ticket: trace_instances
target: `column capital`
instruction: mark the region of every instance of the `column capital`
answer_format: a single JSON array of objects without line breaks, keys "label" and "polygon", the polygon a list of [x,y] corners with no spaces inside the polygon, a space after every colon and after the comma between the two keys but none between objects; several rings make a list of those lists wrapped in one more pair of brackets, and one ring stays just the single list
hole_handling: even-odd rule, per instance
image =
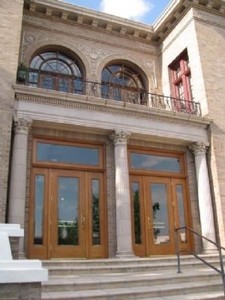
[{"label": "column capital", "polygon": [[30,119],[21,118],[17,117],[14,117],[14,129],[15,133],[23,133],[28,134],[29,131],[31,126],[32,120]]},{"label": "column capital", "polygon": [[114,133],[110,134],[110,139],[113,140],[115,145],[118,144],[127,144],[127,140],[128,140],[131,134],[130,132],[121,130],[116,130]]},{"label": "column capital", "polygon": [[208,144],[201,142],[197,142],[193,143],[190,147],[189,145],[189,149],[193,152],[195,156],[200,155],[205,155],[209,146]]}]

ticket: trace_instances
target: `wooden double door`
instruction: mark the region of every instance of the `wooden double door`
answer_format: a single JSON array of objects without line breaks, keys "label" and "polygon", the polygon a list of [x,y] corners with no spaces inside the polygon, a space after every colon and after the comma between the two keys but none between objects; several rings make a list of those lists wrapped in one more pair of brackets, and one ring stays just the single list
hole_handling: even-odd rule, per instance
[{"label": "wooden double door", "polygon": [[46,259],[53,258],[102,258],[107,256],[106,237],[106,215],[105,204],[103,194],[103,174],[92,172],[52,169],[35,168],[32,171],[32,178],[30,206],[28,251],[29,257],[34,258]]},{"label": "wooden double door", "polygon": [[[135,255],[139,256],[162,255],[170,255],[175,254],[175,238],[174,229],[183,226],[190,226],[190,211],[188,201],[186,185],[186,181],[185,179],[142,176],[131,176],[131,180],[130,184],[131,188],[132,225],[133,239],[133,247]],[[192,248],[191,236],[185,230],[181,230],[179,236],[180,249],[184,251]]]}]

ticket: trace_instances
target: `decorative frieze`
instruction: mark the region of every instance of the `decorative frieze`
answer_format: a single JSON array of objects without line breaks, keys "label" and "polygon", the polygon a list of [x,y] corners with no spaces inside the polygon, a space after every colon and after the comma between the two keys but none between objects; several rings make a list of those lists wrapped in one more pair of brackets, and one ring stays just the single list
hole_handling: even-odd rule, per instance
[{"label": "decorative frieze", "polygon": [[129,103],[123,103],[118,101],[114,104],[112,100],[97,98],[89,97],[85,95],[76,95],[76,94],[68,96],[65,92],[65,96],[53,91],[48,91],[48,93],[44,90],[43,94],[40,90],[33,89],[34,94],[30,94],[30,89],[24,86],[16,85],[16,99],[19,101],[23,101],[33,103],[43,104],[62,107],[66,108],[77,109],[82,109],[101,112],[107,113],[111,113],[117,115],[122,115],[130,117],[137,119],[155,120],[164,122],[168,122],[171,124],[177,124],[190,126],[192,120],[194,123],[194,128],[199,127],[204,128],[208,123],[205,117],[204,120],[200,117],[194,115],[190,116],[189,114],[181,114],[178,112],[176,113],[166,110],[157,111],[153,108],[144,105],[140,105]]}]

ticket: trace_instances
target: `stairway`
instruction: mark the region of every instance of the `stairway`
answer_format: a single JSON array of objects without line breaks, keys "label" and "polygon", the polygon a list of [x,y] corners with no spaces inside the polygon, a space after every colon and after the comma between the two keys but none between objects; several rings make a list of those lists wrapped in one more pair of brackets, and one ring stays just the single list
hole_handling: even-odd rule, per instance
[{"label": "stairway", "polygon": [[[177,275],[177,268],[176,257],[170,256],[168,257],[121,259],[87,260],[57,260],[43,261],[43,266],[49,269],[49,281],[42,284],[42,300],[48,300],[52,299],[63,300],[71,299],[88,300],[127,300],[131,299],[142,300],[152,299],[153,300],[204,300],[209,299],[224,300],[223,288],[221,276],[217,272],[206,267],[203,263],[190,256],[182,256],[181,261],[182,273]],[[211,263],[218,265],[218,256],[203,256]]]}]

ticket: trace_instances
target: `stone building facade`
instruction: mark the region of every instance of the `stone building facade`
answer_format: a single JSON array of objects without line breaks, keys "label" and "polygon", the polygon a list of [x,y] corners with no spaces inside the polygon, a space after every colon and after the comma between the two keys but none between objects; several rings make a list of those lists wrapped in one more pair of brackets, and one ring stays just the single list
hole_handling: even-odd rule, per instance
[{"label": "stone building facade", "polygon": [[[67,4],[57,0],[3,0],[0,5],[3,28],[0,45],[2,50],[0,106],[1,122],[0,162],[2,167],[0,175],[0,222],[19,223],[25,230],[25,237],[20,246],[21,256],[43,259],[73,257],[96,258],[165,255],[175,253],[175,240],[174,229],[185,226],[191,228],[207,237],[224,245],[224,211],[225,202],[223,189],[224,169],[224,120],[223,104],[224,86],[223,49],[225,30],[224,25],[225,1],[174,0],[154,26],[150,26]],[[214,250],[213,246],[203,240],[197,239],[185,228],[179,230],[179,244],[184,253],[194,249],[199,252],[209,252]],[[21,61],[26,67],[20,74]]]}]

